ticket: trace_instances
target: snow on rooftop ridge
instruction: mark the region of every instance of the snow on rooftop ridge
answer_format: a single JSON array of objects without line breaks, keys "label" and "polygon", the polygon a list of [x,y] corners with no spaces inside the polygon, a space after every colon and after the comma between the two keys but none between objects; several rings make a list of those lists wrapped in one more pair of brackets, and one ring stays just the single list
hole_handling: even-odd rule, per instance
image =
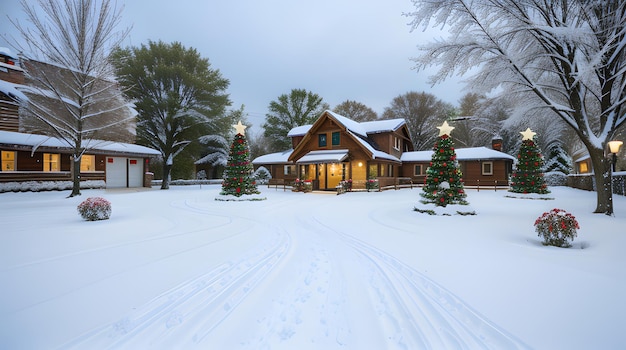
[{"label": "snow on rooftop ridge", "polygon": [[347,129],[353,132],[362,136],[367,137],[367,133],[365,129],[361,124],[346,117],[340,115],[329,110],[325,111],[330,114],[332,116],[339,122],[344,125]]},{"label": "snow on rooftop ridge", "polygon": [[308,124],[310,125],[305,125],[292,128],[288,133],[288,137],[302,136],[306,135],[312,126],[312,125]]},{"label": "snow on rooftop ridge", "polygon": [[360,123],[367,133],[377,133],[391,131],[395,131],[407,122],[402,118],[396,118],[398,119],[380,120],[364,122]]},{"label": "snow on rooftop ridge", "polygon": [[[505,153],[485,147],[460,148],[455,150],[458,160],[477,160],[500,159],[508,159],[515,162],[515,157]],[[413,162],[420,161],[431,161],[433,150],[428,151],[422,151],[404,152],[401,157],[402,162],[413,161]]]},{"label": "snow on rooftop ridge", "polygon": [[254,164],[273,164],[290,163],[288,159],[293,151],[291,148],[290,150],[263,155],[256,158],[251,162]]},{"label": "snow on rooftop ridge", "polygon": [[17,57],[15,56],[14,56],[10,48],[4,47],[0,47],[0,55],[2,55],[10,57],[15,59]]}]

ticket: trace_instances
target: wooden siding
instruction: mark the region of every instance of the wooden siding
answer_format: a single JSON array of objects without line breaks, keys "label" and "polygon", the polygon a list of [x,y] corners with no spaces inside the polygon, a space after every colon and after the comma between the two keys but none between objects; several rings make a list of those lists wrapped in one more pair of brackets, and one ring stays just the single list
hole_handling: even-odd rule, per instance
[{"label": "wooden siding", "polygon": [[3,93],[0,93],[0,130],[10,131],[15,132],[19,132],[19,121],[18,108],[17,103],[13,101],[8,96]]},{"label": "wooden siding", "polygon": [[[508,186],[508,182],[512,169],[512,161],[499,159],[501,160],[459,160],[459,164],[462,174],[462,178],[466,186]],[[422,165],[424,173],[430,162],[403,162],[400,176],[411,178],[414,184],[424,185],[426,174],[416,175],[414,173],[415,165]],[[491,175],[482,175],[482,163],[491,161],[493,170]]]}]

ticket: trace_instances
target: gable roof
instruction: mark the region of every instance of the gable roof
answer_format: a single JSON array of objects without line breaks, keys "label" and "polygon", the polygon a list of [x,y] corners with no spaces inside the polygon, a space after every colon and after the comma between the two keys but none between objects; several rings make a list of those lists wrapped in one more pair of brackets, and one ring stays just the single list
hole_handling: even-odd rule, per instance
[{"label": "gable roof", "polygon": [[[457,160],[489,160],[504,159],[514,161],[516,160],[516,158],[508,154],[485,147],[472,147],[470,148],[463,148],[455,149]],[[432,158],[433,150],[423,151],[404,152],[401,157],[402,162],[429,162]]]},{"label": "gable roof", "polygon": [[[293,161],[297,161],[306,155],[302,155],[299,159],[292,159],[293,154],[298,154],[311,136],[310,131],[318,127],[323,123],[325,118],[329,118],[339,125],[345,128],[345,132],[358,144],[362,147],[365,152],[371,155],[372,159],[382,159],[389,160],[400,163],[400,159],[394,156],[376,149],[368,139],[367,130],[383,130],[384,128],[397,127],[404,125],[404,121],[397,120],[389,121],[382,121],[382,123],[370,123],[364,128],[363,123],[359,123],[326,109],[313,125],[307,125],[294,128],[287,134],[290,136],[300,136],[304,135],[304,139],[293,151],[288,158]],[[258,163],[256,159],[253,163]]]}]

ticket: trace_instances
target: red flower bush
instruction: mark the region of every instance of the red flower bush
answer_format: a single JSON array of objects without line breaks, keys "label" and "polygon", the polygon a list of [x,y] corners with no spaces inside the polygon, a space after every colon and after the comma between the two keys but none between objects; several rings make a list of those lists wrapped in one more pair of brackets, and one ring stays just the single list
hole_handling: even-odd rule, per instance
[{"label": "red flower bush", "polygon": [[544,245],[550,245],[560,247],[569,247],[571,246],[570,242],[577,236],[577,229],[579,229],[579,225],[575,217],[571,214],[561,209],[556,208],[544,213],[536,219],[534,226],[538,236],[543,237],[544,241]]},{"label": "red flower bush", "polygon": [[109,219],[112,211],[111,207],[111,203],[105,199],[100,197],[92,197],[88,198],[78,205],[77,209],[83,219],[90,221],[104,220]]}]

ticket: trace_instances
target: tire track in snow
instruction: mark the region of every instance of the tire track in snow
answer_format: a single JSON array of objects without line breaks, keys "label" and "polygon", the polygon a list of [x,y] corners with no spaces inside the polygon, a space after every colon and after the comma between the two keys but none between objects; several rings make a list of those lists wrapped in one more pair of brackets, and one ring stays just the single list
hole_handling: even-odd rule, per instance
[{"label": "tire track in snow", "polygon": [[388,335],[389,345],[403,349],[442,348],[469,349],[523,349],[529,347],[488,320],[467,305],[459,298],[419,272],[390,255],[350,235],[337,231],[317,218],[312,218],[318,226],[335,233],[368,263],[371,274],[370,282],[377,299],[377,311],[383,320],[382,324]]},{"label": "tire track in snow", "polygon": [[183,283],[153,300],[112,325],[97,329],[66,344],[63,348],[144,348],[155,345],[161,348],[185,348],[190,345],[199,343],[215,329],[224,319],[228,317],[255,287],[281,260],[290,249],[291,243],[289,236],[285,234],[280,234],[263,248],[254,250],[237,261],[222,264],[203,275]]}]

